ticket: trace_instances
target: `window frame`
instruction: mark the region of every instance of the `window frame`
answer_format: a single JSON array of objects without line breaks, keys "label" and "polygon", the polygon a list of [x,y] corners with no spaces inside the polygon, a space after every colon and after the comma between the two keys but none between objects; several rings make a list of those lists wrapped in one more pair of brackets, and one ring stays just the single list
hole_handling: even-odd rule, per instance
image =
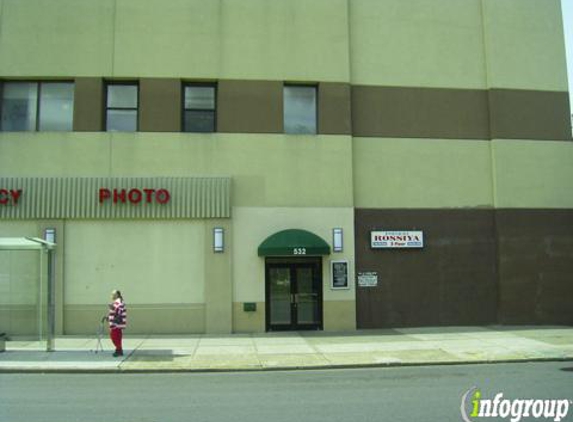
[{"label": "window frame", "polygon": [[[218,95],[218,84],[215,82],[198,82],[186,81],[182,83],[181,108],[181,132],[186,133],[216,133],[218,128],[217,127],[217,109],[218,103],[217,99]],[[213,109],[201,108],[186,108],[185,104],[186,100],[185,96],[186,88],[188,87],[209,88],[213,88],[214,94],[214,105]],[[212,112],[213,114],[213,130],[208,132],[190,131],[185,131],[186,123],[185,119],[187,111]]]},{"label": "window frame", "polygon": [[[123,132],[128,133],[139,132],[140,124],[139,120],[140,110],[140,86],[139,81],[135,81],[131,80],[122,81],[106,80],[104,84],[104,131],[107,132]],[[136,86],[136,107],[108,107],[109,87],[111,86]],[[135,111],[136,121],[135,130],[131,131],[109,130],[108,127],[108,110]]]},{"label": "window frame", "polygon": [[[317,135],[320,133],[319,130],[319,83],[308,83],[284,82],[283,85],[282,95],[283,97],[283,133],[289,135]],[[313,88],[315,95],[315,111],[314,113],[315,131],[311,133],[287,132],[286,128],[285,109],[285,89],[290,87],[297,88]]]},{"label": "window frame", "polygon": [[[5,85],[8,84],[35,84],[36,97],[35,106],[35,121],[34,128],[29,130],[5,130],[0,127],[0,132],[74,132],[74,112],[73,112],[75,105],[75,80],[65,79],[60,80],[56,79],[52,80],[32,79],[21,79],[16,80],[12,79],[4,79],[0,81],[0,119],[3,119],[3,108]],[[42,90],[42,84],[70,84],[72,87],[73,96],[72,101],[72,118],[70,128],[69,130],[41,130],[40,127],[41,123],[40,118],[41,114]]]}]

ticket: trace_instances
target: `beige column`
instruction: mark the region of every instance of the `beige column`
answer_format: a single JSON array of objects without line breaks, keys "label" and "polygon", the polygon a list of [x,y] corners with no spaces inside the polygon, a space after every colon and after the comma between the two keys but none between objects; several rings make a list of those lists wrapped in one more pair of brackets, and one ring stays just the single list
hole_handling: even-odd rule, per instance
[{"label": "beige column", "polygon": [[[233,298],[232,283],[231,260],[231,224],[230,220],[209,220],[205,225],[205,314],[205,325],[207,334],[228,334],[232,332],[232,305]],[[214,228],[222,228],[224,231],[224,252],[214,252],[213,247],[213,234]]]},{"label": "beige column", "polygon": [[63,329],[64,323],[64,250],[65,246],[64,242],[65,236],[65,225],[64,220],[42,220],[39,225],[39,233],[37,237],[44,238],[45,229],[55,229],[56,236],[55,263],[54,271],[55,271],[55,306],[55,334],[60,335],[65,334]]}]

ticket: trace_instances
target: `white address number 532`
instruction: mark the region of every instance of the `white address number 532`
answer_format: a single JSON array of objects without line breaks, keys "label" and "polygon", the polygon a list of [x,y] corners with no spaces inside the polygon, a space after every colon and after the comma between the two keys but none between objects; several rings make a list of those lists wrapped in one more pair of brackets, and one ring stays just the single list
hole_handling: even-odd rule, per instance
[{"label": "white address number 532", "polygon": [[306,255],[306,248],[294,248],[293,251],[293,255]]}]

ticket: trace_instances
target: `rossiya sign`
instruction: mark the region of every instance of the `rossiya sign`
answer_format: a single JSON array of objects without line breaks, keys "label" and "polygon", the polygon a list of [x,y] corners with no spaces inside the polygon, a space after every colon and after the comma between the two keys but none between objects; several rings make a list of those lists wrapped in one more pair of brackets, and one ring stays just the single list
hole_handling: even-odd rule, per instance
[{"label": "rossiya sign", "polygon": [[424,239],[422,231],[371,231],[371,248],[376,249],[408,248],[424,248]]}]

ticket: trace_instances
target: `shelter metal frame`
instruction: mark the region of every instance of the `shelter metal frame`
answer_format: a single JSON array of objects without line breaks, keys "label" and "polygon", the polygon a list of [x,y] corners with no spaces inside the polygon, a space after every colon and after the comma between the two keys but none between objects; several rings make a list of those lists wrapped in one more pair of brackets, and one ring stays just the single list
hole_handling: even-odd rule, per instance
[{"label": "shelter metal frame", "polygon": [[55,350],[54,337],[55,339],[55,292],[54,255],[56,244],[44,240],[39,238],[31,237],[18,237],[16,238],[0,238],[0,251],[23,251],[36,250],[47,254],[47,258],[48,302],[48,309],[46,345],[46,350],[50,352]]}]

